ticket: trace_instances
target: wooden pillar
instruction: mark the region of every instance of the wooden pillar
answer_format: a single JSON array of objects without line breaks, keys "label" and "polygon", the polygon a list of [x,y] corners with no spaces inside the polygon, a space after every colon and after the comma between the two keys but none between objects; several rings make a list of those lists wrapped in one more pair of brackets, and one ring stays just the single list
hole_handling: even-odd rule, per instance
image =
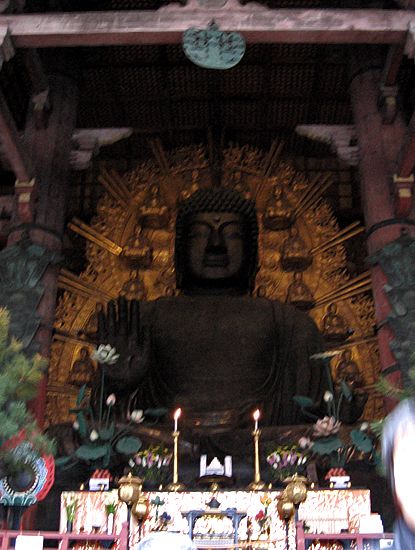
[{"label": "wooden pillar", "polygon": [[[402,228],[407,228],[409,233],[413,234],[415,228],[405,219],[397,219],[394,212],[393,175],[396,171],[397,158],[404,139],[405,127],[399,114],[392,124],[383,124],[381,115],[378,109],[379,86],[381,70],[366,67],[352,62],[351,99],[360,155],[359,163],[361,191],[367,235],[367,245],[369,256],[400,236]],[[371,270],[381,365],[382,371],[397,363],[389,347],[393,334],[385,320],[391,309],[383,288],[386,282],[386,278],[379,265],[374,265]],[[360,59],[365,59],[364,53],[360,50]]]},{"label": "wooden pillar", "polygon": [[[67,78],[58,76],[50,79],[50,90],[51,110],[46,128],[40,128],[35,114],[29,115],[25,131],[24,140],[28,152],[33,162],[36,176],[36,201],[31,221],[19,219],[10,236],[9,245],[17,242],[24,231],[28,231],[32,241],[55,253],[61,253],[65,218],[66,203],[70,172],[69,157],[71,146],[71,138],[76,124],[77,90],[75,84]],[[41,319],[41,323],[35,338],[41,354],[47,358],[50,356],[50,351],[56,304],[58,267],[50,264],[42,278],[44,291],[37,311]],[[33,408],[38,422],[42,425],[45,414],[47,377],[40,384],[39,393]]]}]

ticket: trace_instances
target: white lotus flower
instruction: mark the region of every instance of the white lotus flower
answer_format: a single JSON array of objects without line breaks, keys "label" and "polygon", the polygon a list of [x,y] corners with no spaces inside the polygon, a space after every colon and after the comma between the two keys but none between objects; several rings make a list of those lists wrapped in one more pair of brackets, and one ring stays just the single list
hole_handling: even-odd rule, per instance
[{"label": "white lotus flower", "polygon": [[323,398],[326,403],[332,402],[334,397],[333,398],[333,393],[327,390],[328,391],[325,391]]},{"label": "white lotus flower", "polygon": [[144,414],[143,410],[137,409],[138,410],[133,410],[130,415],[131,422],[132,421],[136,423],[141,423],[144,419]]},{"label": "white lotus flower", "polygon": [[76,419],[73,423],[73,429],[76,431],[80,430],[79,429],[79,423]]},{"label": "white lotus flower", "polygon": [[111,365],[115,364],[119,358],[119,354],[116,353],[116,349],[107,344],[108,345],[101,345],[91,354],[91,358],[102,364],[106,364]]},{"label": "white lotus flower", "polygon": [[106,405],[109,406],[109,407],[114,405],[116,401],[116,397],[114,393],[113,393],[109,395],[106,400]]},{"label": "white lotus flower", "polygon": [[92,442],[97,440],[99,438],[99,434],[98,433],[95,429],[91,431],[90,435],[90,439]]}]

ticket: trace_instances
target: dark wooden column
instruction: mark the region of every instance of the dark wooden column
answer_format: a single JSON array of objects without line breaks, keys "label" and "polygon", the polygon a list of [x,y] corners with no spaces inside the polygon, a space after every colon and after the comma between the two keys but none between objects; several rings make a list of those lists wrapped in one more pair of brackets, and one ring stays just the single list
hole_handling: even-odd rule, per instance
[{"label": "dark wooden column", "polygon": [[[352,62],[352,77],[350,91],[360,156],[359,165],[361,189],[366,227],[368,236],[367,241],[369,257],[400,236],[403,227],[410,233],[414,233],[414,227],[405,219],[397,219],[394,211],[393,174],[396,173],[399,154],[404,139],[406,128],[399,115],[392,124],[384,124],[378,108],[379,86],[381,71],[377,69],[363,66]],[[395,364],[396,360],[388,346],[394,334],[385,321],[391,309],[383,287],[387,281],[385,275],[377,264],[371,268],[372,278],[381,365],[382,371]],[[365,59],[364,53],[360,51],[360,59]]]},{"label": "dark wooden column", "polygon": [[[25,131],[24,142],[28,153],[33,163],[36,176],[36,201],[32,221],[24,220],[18,221],[10,236],[10,244],[17,242],[24,231],[28,231],[32,241],[52,252],[61,253],[67,194],[70,174],[69,155],[71,147],[71,139],[76,122],[77,90],[73,82],[63,77],[57,76],[50,79],[50,93],[51,109],[46,128],[39,128],[38,119],[34,114],[29,115]],[[41,319],[41,325],[35,337],[41,354],[49,358],[56,304],[58,267],[50,264],[42,278],[44,292],[38,307],[38,313]],[[41,385],[34,409],[38,421],[43,424],[46,401],[46,389],[47,381],[45,377]]]}]

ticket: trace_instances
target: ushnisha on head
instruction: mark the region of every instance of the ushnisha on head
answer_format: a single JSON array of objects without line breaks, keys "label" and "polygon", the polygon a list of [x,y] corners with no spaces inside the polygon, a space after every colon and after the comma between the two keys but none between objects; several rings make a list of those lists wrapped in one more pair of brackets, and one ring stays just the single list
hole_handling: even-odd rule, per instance
[{"label": "ushnisha on head", "polygon": [[176,223],[175,262],[177,288],[187,290],[194,288],[225,288],[248,292],[253,291],[258,265],[258,226],[254,202],[246,199],[237,191],[220,187],[213,187],[206,189],[199,189],[179,205]]}]

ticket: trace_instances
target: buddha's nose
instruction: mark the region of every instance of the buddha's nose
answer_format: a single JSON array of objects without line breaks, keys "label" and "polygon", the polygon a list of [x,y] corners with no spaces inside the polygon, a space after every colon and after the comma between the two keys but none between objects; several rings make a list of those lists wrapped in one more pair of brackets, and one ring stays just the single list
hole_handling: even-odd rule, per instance
[{"label": "buddha's nose", "polygon": [[223,254],[227,254],[227,249],[226,244],[220,231],[215,229],[210,232],[209,238],[206,249],[206,253]]}]

